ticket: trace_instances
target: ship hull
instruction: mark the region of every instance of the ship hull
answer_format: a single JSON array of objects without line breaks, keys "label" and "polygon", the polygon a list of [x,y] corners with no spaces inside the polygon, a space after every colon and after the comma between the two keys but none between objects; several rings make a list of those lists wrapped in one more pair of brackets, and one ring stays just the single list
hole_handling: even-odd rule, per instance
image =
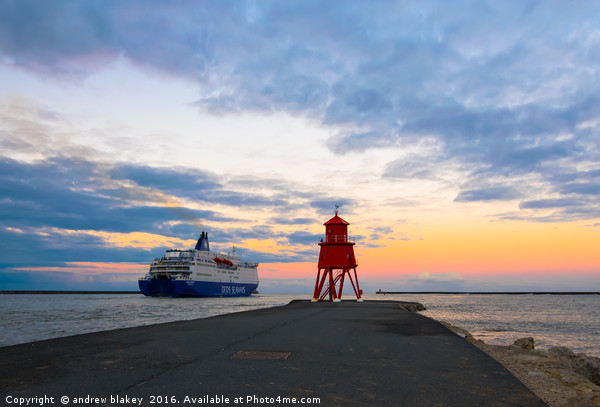
[{"label": "ship hull", "polygon": [[170,297],[233,297],[248,296],[254,292],[259,285],[256,283],[234,283],[182,280],[174,280],[166,278],[153,278],[151,279],[139,279],[139,285],[140,291],[147,296]]}]

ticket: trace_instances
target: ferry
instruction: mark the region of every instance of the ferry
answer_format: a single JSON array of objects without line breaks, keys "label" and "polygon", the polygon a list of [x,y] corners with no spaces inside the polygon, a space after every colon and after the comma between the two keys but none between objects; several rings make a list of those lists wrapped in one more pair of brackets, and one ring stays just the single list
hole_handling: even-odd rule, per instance
[{"label": "ferry", "polygon": [[184,250],[175,249],[167,250],[161,258],[154,259],[147,274],[138,280],[140,291],[147,296],[184,297],[229,297],[248,296],[256,291],[259,284],[258,275],[258,263],[244,261],[235,254],[235,246],[230,254],[226,254],[211,252],[208,239],[208,233],[203,231],[200,236],[194,249]]}]

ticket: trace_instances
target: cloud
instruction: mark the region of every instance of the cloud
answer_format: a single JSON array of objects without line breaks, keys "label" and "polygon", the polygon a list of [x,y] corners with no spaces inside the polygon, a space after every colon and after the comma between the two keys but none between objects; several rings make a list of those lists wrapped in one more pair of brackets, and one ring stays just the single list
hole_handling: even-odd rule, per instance
[{"label": "cloud", "polygon": [[344,212],[344,207],[351,208],[356,206],[356,201],[352,199],[344,198],[339,198],[319,199],[315,199],[310,202],[310,207],[318,210],[319,214],[323,215],[327,215],[332,214],[336,207],[336,205],[339,206],[340,210]]},{"label": "cloud", "polygon": [[224,219],[212,211],[188,209],[184,207],[175,207],[158,206],[160,199],[151,200],[153,194],[149,193],[143,196],[147,199],[142,205],[134,205],[130,199],[139,199],[140,194],[135,193],[136,187],[113,184],[103,174],[103,166],[87,161],[65,158],[54,158],[43,162],[28,164],[5,158],[0,161],[0,192],[4,198],[0,203],[1,222],[16,227],[28,226],[33,227],[45,226],[69,229],[103,230],[117,232],[145,231],[152,232],[160,228],[169,221],[195,219]]},{"label": "cloud", "polygon": [[[172,7],[157,2],[122,4],[115,2],[92,1],[88,2],[67,1],[59,5],[37,3],[33,1],[3,3],[0,15],[0,48],[10,63],[45,75],[81,78],[121,57],[129,58],[137,64],[160,71],[186,75],[201,75],[211,57],[211,47],[209,39],[215,13],[220,14],[218,5],[209,6],[212,13],[206,12],[204,7]],[[220,19],[222,23],[229,25],[234,22]]]},{"label": "cloud", "polygon": [[[583,162],[589,171],[599,171],[600,41],[596,24],[600,14],[594,4],[582,2],[566,7],[560,2],[506,2],[496,4],[467,0],[421,4],[386,2],[375,7],[362,2],[313,1],[206,3],[64,1],[42,3],[25,0],[0,4],[0,62],[51,78],[84,78],[122,59],[151,72],[192,81],[198,88],[197,108],[213,113],[260,112],[284,112],[317,121],[330,130],[331,137],[323,142],[333,154],[340,155],[387,148],[398,151],[398,157],[383,164],[382,177],[399,183],[406,179],[439,179],[456,183],[458,202],[523,199],[536,202],[550,195],[560,199],[599,195],[598,179],[560,181],[561,172],[579,173]],[[242,194],[221,185],[219,177],[200,171],[171,170],[180,177],[168,186],[168,171],[123,165],[111,175],[134,180],[138,185],[216,204],[282,207],[290,203],[281,195]],[[36,137],[47,137],[43,127],[57,116],[49,109],[36,113],[45,120],[25,123],[36,135],[27,139],[3,138],[4,150],[34,149]],[[425,139],[434,140],[439,147],[435,154],[405,155]],[[446,175],[459,170],[461,181]],[[325,209],[317,198],[313,207]],[[201,189],[185,189],[185,182]],[[582,210],[578,217],[591,216]]]},{"label": "cloud", "polygon": [[216,175],[203,171],[184,168],[156,168],[143,165],[117,164],[110,172],[111,177],[118,179],[125,179],[130,180],[141,186],[154,188],[166,191],[176,191],[180,193],[189,194],[189,190],[212,190],[221,188],[222,186],[217,179]]},{"label": "cloud", "polygon": [[[334,202],[345,203],[350,201],[342,197],[328,198],[328,193],[280,178],[238,177],[185,167],[153,167],[148,165],[109,161],[107,156],[88,148],[77,145],[77,130],[70,127],[70,118],[16,95],[4,99],[0,111],[0,119],[3,129],[0,134],[0,232],[2,236],[0,248],[7,255],[3,257],[0,268],[8,269],[24,266],[59,266],[70,261],[145,261],[165,248],[185,247],[184,241],[195,239],[201,229],[209,229],[215,248],[228,250],[230,244],[242,245],[247,241],[269,241],[273,239],[287,248],[275,252],[271,249],[238,249],[256,261],[275,261],[292,262],[315,257],[307,244],[311,237],[302,235],[318,217],[287,218],[292,209],[309,217],[321,200],[330,202],[329,214]],[[278,230],[278,225],[295,225],[303,228],[288,236]],[[164,237],[161,248],[156,245],[158,237]],[[248,218],[239,219],[239,213]]]},{"label": "cloud", "polygon": [[600,182],[579,182],[575,183],[570,183],[562,186],[561,191],[567,194],[597,195],[600,195]]},{"label": "cloud", "polygon": [[433,273],[422,271],[417,274],[416,276],[408,278],[406,282],[406,286],[411,287],[411,290],[416,291],[463,291],[469,282],[463,278],[461,274],[457,272]]},{"label": "cloud", "polygon": [[557,199],[545,199],[526,201],[521,202],[519,206],[520,208],[525,209],[536,208],[534,209],[543,208],[555,208],[566,207],[579,206],[583,204],[579,199],[567,198],[559,198]]},{"label": "cloud", "polygon": [[153,188],[183,198],[189,198],[199,201],[222,204],[233,206],[283,206],[288,202],[278,196],[273,197],[249,192],[242,193],[229,189],[222,185],[215,174],[211,174],[205,171],[183,168],[158,168],[140,165],[118,164],[110,173],[112,177],[134,181],[138,186]]},{"label": "cloud", "polygon": [[323,238],[323,235],[300,231],[294,231],[296,232],[289,233],[285,235],[286,239],[289,241],[291,245],[312,245],[316,247],[317,243]]},{"label": "cloud", "polygon": [[48,154],[54,155],[59,151],[64,151],[69,149],[66,144],[64,134],[69,132],[64,130],[68,127],[65,118],[59,113],[47,107],[36,104],[30,100],[18,94],[11,94],[0,98],[0,154],[29,159],[36,158]]},{"label": "cloud", "polygon": [[421,271],[416,275],[416,279],[420,280],[435,281],[451,281],[464,280],[461,274],[457,272],[433,273],[425,271]]},{"label": "cloud", "polygon": [[[183,201],[189,199],[197,203],[218,204],[231,207],[258,208],[274,207],[281,208],[300,206],[307,208],[328,208],[332,211],[335,201],[345,205],[349,199],[314,200],[318,193],[300,194],[293,190],[279,190],[277,195],[273,196],[267,191],[263,193],[239,192],[228,187],[222,177],[202,171],[183,168],[156,168],[143,165],[101,163],[66,157],[54,157],[38,162],[28,163],[6,158],[0,158],[0,192],[4,198],[0,202],[0,210],[4,221],[10,220],[12,226],[48,226],[73,229],[98,229],[119,232],[150,231],[165,227],[168,222],[196,220],[236,222],[240,220],[206,209],[192,209],[184,206]],[[309,224],[315,221],[308,218],[277,219],[278,224]]]},{"label": "cloud", "polygon": [[272,218],[271,222],[272,224],[287,225],[310,225],[315,223],[315,219],[309,218],[282,218],[278,217],[276,218]]},{"label": "cloud", "polygon": [[0,237],[2,242],[0,246],[4,254],[0,263],[0,269],[11,269],[15,267],[52,266],[59,266],[69,262],[149,262],[149,251],[142,248],[118,247],[108,244],[102,236],[90,234],[83,231],[72,233],[66,233],[61,230],[49,228],[35,229],[30,228],[18,229],[10,229],[3,225],[0,229]]},{"label": "cloud", "polygon": [[421,157],[405,158],[393,161],[387,164],[383,173],[383,178],[410,179],[436,179],[440,178],[440,169],[437,162],[427,160]]},{"label": "cloud", "polygon": [[[199,209],[204,202],[210,208],[216,203],[226,208],[243,207],[248,213],[274,207],[283,212],[288,208],[302,206],[310,211],[316,201],[309,199],[319,195],[302,194],[302,200],[298,199],[299,194],[281,189],[283,183],[276,183],[283,198],[274,198],[260,193],[245,193],[230,189],[222,176],[201,171],[182,168],[154,168],[149,166],[118,163],[111,164],[66,157],[53,157],[41,161],[23,162],[4,157],[0,159],[0,248],[4,254],[0,267],[33,266],[58,266],[64,262],[99,261],[148,261],[151,251],[158,253],[165,248],[186,246],[181,243],[196,238],[205,223],[209,223],[213,242],[239,245],[248,240],[269,241],[276,238],[286,249],[275,252],[249,249],[239,249],[256,261],[281,262],[302,261],[313,257],[318,236],[303,230],[286,233],[277,230],[277,225],[309,225],[315,222],[309,218],[273,219],[250,221],[225,215],[221,210]],[[192,208],[185,205],[186,199],[194,201]],[[251,226],[235,226],[250,223]]]},{"label": "cloud", "polygon": [[456,202],[492,201],[514,200],[522,196],[520,192],[514,188],[509,186],[491,186],[485,188],[473,189],[461,191],[455,199]]}]

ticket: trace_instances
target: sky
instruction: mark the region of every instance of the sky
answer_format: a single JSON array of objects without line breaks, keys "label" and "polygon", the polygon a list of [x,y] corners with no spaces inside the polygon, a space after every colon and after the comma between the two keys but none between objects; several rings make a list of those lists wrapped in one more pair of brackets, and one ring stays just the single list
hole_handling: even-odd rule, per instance
[{"label": "sky", "polygon": [[135,290],[149,263],[169,248],[192,248],[202,229],[208,232],[212,249],[227,252],[233,244],[244,258],[259,262],[260,292],[312,293],[317,272],[318,242],[337,205],[355,243],[360,286],[365,291],[600,291],[600,10],[594,2],[534,1],[234,1],[59,1],[1,0],[0,13],[0,290]]}]

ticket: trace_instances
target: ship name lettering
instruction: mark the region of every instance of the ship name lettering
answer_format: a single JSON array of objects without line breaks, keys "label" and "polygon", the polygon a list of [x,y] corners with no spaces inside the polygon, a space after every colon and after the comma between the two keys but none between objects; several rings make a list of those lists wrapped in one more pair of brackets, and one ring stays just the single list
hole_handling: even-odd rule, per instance
[{"label": "ship name lettering", "polygon": [[235,286],[229,286],[223,285],[221,288],[221,293],[224,294],[244,294],[246,293],[246,289],[245,287]]}]

